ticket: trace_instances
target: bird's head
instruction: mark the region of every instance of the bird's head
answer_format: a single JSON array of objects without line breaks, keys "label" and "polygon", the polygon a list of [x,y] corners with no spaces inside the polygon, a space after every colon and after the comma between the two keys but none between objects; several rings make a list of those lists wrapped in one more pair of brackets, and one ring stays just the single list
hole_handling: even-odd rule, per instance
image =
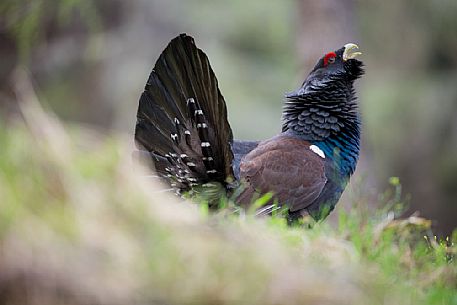
[{"label": "bird's head", "polygon": [[302,94],[308,91],[314,91],[325,86],[330,82],[335,81],[344,81],[346,84],[351,85],[358,78],[363,75],[364,72],[362,68],[363,63],[355,58],[362,54],[362,53],[358,51],[359,47],[355,44],[349,43],[343,47],[335,51],[330,52],[324,55],[317,63],[304,82],[300,93]]}]

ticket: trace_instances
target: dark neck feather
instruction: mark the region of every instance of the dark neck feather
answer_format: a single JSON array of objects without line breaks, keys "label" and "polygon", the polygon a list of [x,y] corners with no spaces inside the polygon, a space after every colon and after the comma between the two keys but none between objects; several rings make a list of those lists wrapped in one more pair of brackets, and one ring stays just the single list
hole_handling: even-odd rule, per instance
[{"label": "dark neck feather", "polygon": [[324,151],[326,158],[332,159],[337,167],[344,176],[348,176],[353,173],[359,156],[360,140],[360,120],[354,90],[351,82],[337,79],[333,79],[321,82],[317,85],[309,85],[305,84],[300,90],[287,96],[287,98],[283,112],[283,122],[282,131],[299,137],[317,146]]}]

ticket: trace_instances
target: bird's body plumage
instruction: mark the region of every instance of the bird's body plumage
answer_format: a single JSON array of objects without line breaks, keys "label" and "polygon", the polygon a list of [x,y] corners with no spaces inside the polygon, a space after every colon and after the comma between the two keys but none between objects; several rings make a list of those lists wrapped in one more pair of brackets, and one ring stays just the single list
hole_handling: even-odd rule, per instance
[{"label": "bird's body plumage", "polygon": [[252,197],[255,192],[262,193],[272,192],[277,200],[282,203],[287,203],[289,210],[293,212],[304,209],[313,203],[321,193],[327,181],[325,174],[325,159],[310,149],[311,144],[296,137],[281,134],[270,139],[260,142],[257,147],[247,154],[243,159],[240,166],[240,176],[246,186],[239,200],[242,203],[249,203]]},{"label": "bird's body plumage", "polygon": [[297,217],[308,213],[315,218],[323,218],[333,209],[355,168],[359,153],[360,137],[360,121],[353,86],[353,81],[362,75],[361,62],[354,59],[345,59],[346,53],[345,48],[328,54],[320,60],[300,89],[287,95],[283,115],[282,133],[266,141],[234,141],[228,120],[225,102],[218,88],[217,80],[204,53],[196,47],[192,38],[183,34],[171,41],[156,63],[140,100],[135,133],[136,142],[141,150],[146,150],[157,172],[178,191],[188,191],[200,184],[217,183],[228,192],[241,185],[241,193],[236,199],[239,204],[247,206],[255,196],[270,192],[274,195],[271,202],[276,201],[281,205],[287,205],[290,215]]}]

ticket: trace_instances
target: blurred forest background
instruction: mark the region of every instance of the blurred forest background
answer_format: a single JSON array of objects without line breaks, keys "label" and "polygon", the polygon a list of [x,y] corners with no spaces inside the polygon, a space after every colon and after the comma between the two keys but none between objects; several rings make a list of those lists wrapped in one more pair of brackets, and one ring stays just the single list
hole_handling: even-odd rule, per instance
[{"label": "blurred forest background", "polygon": [[171,38],[183,31],[194,36],[197,44],[209,57],[228,105],[230,122],[236,138],[245,139],[267,138],[279,132],[283,93],[296,89],[320,56],[349,42],[357,43],[362,49],[367,75],[357,84],[363,118],[363,151],[357,172],[345,200],[350,203],[354,195],[370,200],[383,191],[390,176],[399,176],[404,193],[411,194],[409,213],[419,210],[421,215],[433,219],[439,233],[449,233],[457,224],[457,0],[403,0],[384,2],[373,0],[285,0],[281,1],[161,0],[61,0],[1,0],[0,7],[0,112],[7,121],[17,115],[14,93],[16,67],[25,67],[30,71],[41,102],[69,124],[88,125],[109,133],[114,132],[133,134],[138,99],[155,60]]}]

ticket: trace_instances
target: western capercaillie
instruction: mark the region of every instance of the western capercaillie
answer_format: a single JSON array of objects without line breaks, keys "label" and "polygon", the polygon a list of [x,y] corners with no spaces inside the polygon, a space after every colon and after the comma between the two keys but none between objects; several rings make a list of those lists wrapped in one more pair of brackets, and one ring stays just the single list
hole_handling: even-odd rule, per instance
[{"label": "western capercaillie", "polygon": [[303,84],[297,91],[287,94],[283,113],[281,133],[264,141],[241,141],[233,140],[231,128],[228,122],[225,101],[219,90],[217,80],[212,70],[207,57],[196,45],[190,36],[182,34],[170,42],[157,61],[150,75],[139,102],[135,135],[138,153],[151,160],[158,175],[171,185],[178,192],[188,192],[203,184],[216,184],[229,193],[241,184],[241,192],[235,199],[240,205],[248,206],[254,196],[269,192],[273,194],[272,200],[258,211],[267,214],[272,210],[274,199],[280,205],[287,206],[290,217],[295,218],[309,213],[316,220],[325,217],[335,206],[356,166],[359,154],[360,136],[360,121],[353,82],[363,74],[362,63],[354,57],[362,53],[354,51],[359,48],[354,44],[348,44],[336,51],[328,53],[320,59]]}]

